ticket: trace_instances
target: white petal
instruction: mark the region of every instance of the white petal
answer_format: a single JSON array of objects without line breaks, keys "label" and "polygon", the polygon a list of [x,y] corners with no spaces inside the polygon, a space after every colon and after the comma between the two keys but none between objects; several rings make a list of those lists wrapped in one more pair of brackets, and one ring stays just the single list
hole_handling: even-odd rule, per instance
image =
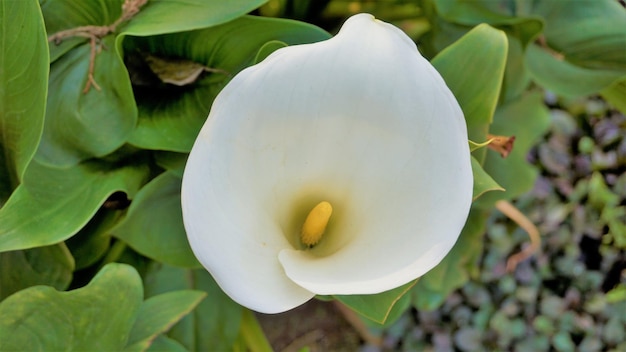
[{"label": "white petal", "polygon": [[[300,304],[317,294],[375,293],[393,288],[420,276],[439,262],[455,242],[466,218],[471,200],[472,180],[466,129],[461,110],[440,76],[418,52],[414,44],[398,29],[364,14],[350,18],[336,37],[322,43],[289,47],[277,51],[263,62],[238,74],[219,95],[189,157],[183,182],[183,215],[190,242],[197,257],[213,275],[224,291],[241,304],[262,312],[278,312]],[[294,205],[305,202],[331,201],[335,209],[327,235],[314,251],[299,251],[292,228]]]},{"label": "white petal", "polygon": [[[354,221],[340,230],[351,240],[332,255],[320,257],[307,252],[287,249],[281,253],[280,259],[289,277],[307,289],[318,294],[366,294],[382,292],[406,283],[424,274],[442,260],[457,240],[468,214],[472,195],[472,176],[465,123],[462,113],[452,94],[434,68],[419,55],[414,45],[400,45],[407,37],[394,27],[378,22],[378,26],[372,26],[370,17],[355,17],[334,40],[344,53],[335,53],[331,62],[310,55],[310,60],[337,67],[348,67],[355,71],[349,80],[340,75],[318,78],[314,75],[303,80],[325,79],[334,83],[330,93],[326,91],[317,94],[339,96],[348,94],[355,95],[352,106],[360,120],[352,131],[326,140],[329,146],[340,146],[333,157],[343,160],[344,171],[352,174],[350,203],[355,209],[350,218]],[[370,66],[373,73],[358,75],[358,69],[365,73]],[[335,105],[334,111],[342,109]]]},{"label": "white petal", "polygon": [[198,259],[212,275],[222,290],[238,303],[256,311],[269,314],[283,312],[300,305],[312,298],[314,294],[302,288],[287,278],[277,258],[278,252],[290,246],[266,207],[255,200],[254,176],[250,174],[235,175],[240,169],[230,164],[228,156],[219,155],[215,142],[220,139],[218,129],[212,129],[208,123],[203,129],[190,154],[184,174],[181,196],[184,223],[191,247]]}]

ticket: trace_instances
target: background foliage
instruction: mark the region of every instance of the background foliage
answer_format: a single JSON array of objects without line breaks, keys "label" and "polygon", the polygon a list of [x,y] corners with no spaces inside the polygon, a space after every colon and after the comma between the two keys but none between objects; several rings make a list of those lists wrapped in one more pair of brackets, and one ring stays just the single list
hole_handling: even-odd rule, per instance
[{"label": "background foliage", "polygon": [[[486,147],[474,150],[475,200],[468,223],[454,249],[440,265],[416,282],[379,295],[325,297],[340,301],[368,320],[384,325],[398,341],[417,346],[438,333],[425,329],[414,341],[392,333],[406,326],[407,312],[421,312],[417,320],[429,319],[427,312],[442,307],[435,319],[470,319],[472,326],[455,334],[456,347],[465,350],[487,344],[485,330],[509,337],[493,347],[507,349],[517,341],[538,349],[548,346],[564,350],[575,344],[617,348],[625,322],[606,307],[625,309],[626,285],[619,278],[582,304],[605,304],[567,322],[562,313],[573,304],[560,297],[572,291],[542,290],[546,281],[567,278],[580,294],[591,286],[579,280],[599,280],[573,274],[572,256],[545,250],[534,268],[526,262],[509,281],[499,281],[498,266],[525,241],[523,234],[492,210],[497,201],[515,199],[530,192],[540,172],[560,188],[556,195],[568,201],[560,213],[545,205],[525,209],[536,219],[543,206],[556,224],[565,222],[575,230],[543,229],[558,232],[547,243],[588,237],[598,242],[605,259],[598,269],[623,268],[626,239],[623,172],[626,164],[623,114],[626,109],[626,10],[616,0],[563,1],[477,0],[367,1],[153,0],[143,1],[0,0],[0,304],[0,350],[22,349],[205,350],[260,346],[254,339],[255,317],[225,296],[192,255],[181,223],[180,184],[186,157],[217,93],[237,72],[261,60],[279,47],[326,40],[351,13],[368,12],[405,30],[446,80],[465,113],[471,141],[481,143],[496,135],[516,137],[515,147],[507,158]],[[546,295],[539,312],[524,312],[539,338],[522,341],[530,333],[507,307],[531,304]],[[606,327],[600,340],[576,318],[600,321]],[[578,107],[590,95],[606,100],[601,112]],[[495,290],[501,295],[497,302],[480,301],[481,292]],[[558,157],[574,145],[577,159],[565,163]],[[564,257],[555,272],[541,263],[555,260],[551,255]],[[477,300],[472,307],[453,303],[458,295]],[[538,149],[533,147],[547,132],[549,143]],[[520,285],[535,293],[525,295],[514,288]],[[545,203],[556,202],[544,192],[539,198]],[[528,194],[519,201],[520,207],[530,203]],[[540,162],[528,163],[529,152]]]}]

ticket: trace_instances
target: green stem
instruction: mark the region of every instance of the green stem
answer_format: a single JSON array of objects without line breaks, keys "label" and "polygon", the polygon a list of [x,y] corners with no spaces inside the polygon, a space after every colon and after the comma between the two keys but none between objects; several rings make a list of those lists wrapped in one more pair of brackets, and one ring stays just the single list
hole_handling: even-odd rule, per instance
[{"label": "green stem", "polygon": [[243,313],[241,327],[241,334],[250,352],[272,352],[273,350],[253,312],[244,308]]}]

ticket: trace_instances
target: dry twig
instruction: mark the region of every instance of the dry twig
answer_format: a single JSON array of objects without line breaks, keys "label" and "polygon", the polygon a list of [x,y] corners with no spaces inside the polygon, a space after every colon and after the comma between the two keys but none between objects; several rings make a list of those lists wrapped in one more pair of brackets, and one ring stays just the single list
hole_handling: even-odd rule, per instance
[{"label": "dry twig", "polygon": [[539,251],[541,242],[539,230],[537,228],[529,219],[514,206],[510,202],[501,200],[495,203],[496,208],[528,233],[530,240],[530,245],[525,247],[519,252],[510,256],[507,261],[506,270],[510,272],[514,271],[517,265],[522,261],[530,257],[535,253]]},{"label": "dry twig", "polygon": [[97,46],[101,39],[107,35],[114,32],[120,24],[130,20],[140,11],[141,7],[146,4],[148,0],[125,0],[122,6],[122,14],[116,21],[109,25],[103,26],[96,26],[92,25],[86,26],[82,26],[58,32],[49,36],[48,41],[59,45],[64,39],[72,37],[84,37],[90,39],[90,55],[89,68],[87,80],[83,93],[86,94],[92,86],[98,90],[101,90],[94,78],[95,63],[95,59],[98,52]]}]

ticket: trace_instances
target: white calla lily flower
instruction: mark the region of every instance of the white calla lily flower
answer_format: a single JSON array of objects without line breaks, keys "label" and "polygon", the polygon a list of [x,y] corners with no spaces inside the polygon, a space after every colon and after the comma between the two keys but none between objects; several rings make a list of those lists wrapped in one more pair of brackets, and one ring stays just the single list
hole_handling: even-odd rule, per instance
[{"label": "white calla lily flower", "polygon": [[426,273],[441,261],[454,245],[466,220],[472,199],[473,182],[465,121],[459,105],[439,74],[419,53],[414,43],[399,29],[365,14],[350,17],[335,37],[326,41],[280,49],[258,64],[242,71],[219,94],[189,156],[182,184],[182,207],[185,226],[193,252],[228,296],[245,307],[264,313],[278,313],[294,308],[318,294],[375,294],[403,285]]}]

